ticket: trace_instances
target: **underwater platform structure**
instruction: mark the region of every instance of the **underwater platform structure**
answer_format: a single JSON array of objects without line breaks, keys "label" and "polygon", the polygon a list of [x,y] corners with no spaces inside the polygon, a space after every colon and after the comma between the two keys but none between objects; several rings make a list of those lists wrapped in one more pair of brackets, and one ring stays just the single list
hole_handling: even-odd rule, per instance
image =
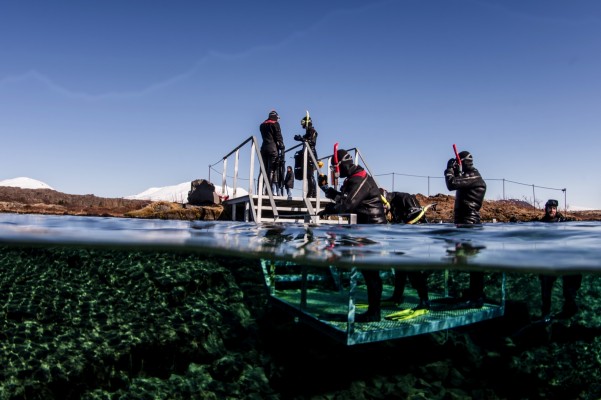
[{"label": "underwater platform structure", "polygon": [[[415,291],[408,286],[405,290],[404,302],[400,304],[382,303],[381,322],[355,322],[356,313],[365,312],[367,300],[366,288],[361,284],[361,275],[357,268],[344,271],[334,268],[300,266],[291,263],[262,260],[262,266],[266,285],[272,304],[333,339],[348,346],[390,340],[451,329],[503,316],[505,307],[505,280],[503,274],[501,293],[501,298],[492,302],[485,302],[481,308],[453,309],[457,299],[448,296],[444,290],[440,293],[430,291],[431,308],[423,314],[407,311],[409,316],[400,320],[392,320],[386,319],[403,310],[410,310],[417,306],[419,301]],[[393,290],[385,285],[382,299],[390,298]]]},{"label": "underwater platform structure", "polygon": [[[430,290],[431,308],[426,312],[412,313],[411,309],[417,307],[418,299],[413,290],[407,286],[403,304],[382,304],[381,322],[355,322],[355,316],[367,303],[366,287],[361,284],[362,276],[357,268],[348,269],[302,266],[280,261],[262,260],[262,267],[271,302],[304,323],[346,345],[354,345],[389,340],[455,328],[502,316],[505,308],[505,287],[503,275],[500,299],[486,303],[480,308],[453,308],[456,299],[448,296],[446,285],[441,291]],[[294,157],[296,162],[302,151],[302,163],[294,168],[302,170],[302,186],[301,197],[276,196],[265,179],[266,171],[256,138],[251,136],[222,158],[222,192],[223,204],[232,221],[286,223],[335,224],[356,224],[356,214],[322,216],[321,212],[333,201],[323,196],[318,188],[316,197],[308,197],[309,172],[317,182],[317,174],[324,172],[318,168],[308,168],[308,159],[315,165],[322,165],[327,175],[332,161],[331,155],[318,160],[309,147],[304,142],[285,151],[284,155],[299,148]],[[246,194],[238,195],[241,150],[250,146],[250,152],[246,154],[248,163],[248,185]],[[347,150],[354,155],[354,163],[361,162],[370,175],[374,176],[357,148]],[[401,319],[390,319],[392,315],[397,314],[407,309],[408,316]],[[390,284],[385,286],[382,299],[391,296]],[[228,175],[228,162],[234,162],[233,175]],[[228,186],[233,192],[226,193]],[[394,273],[390,270],[380,274]]]}]

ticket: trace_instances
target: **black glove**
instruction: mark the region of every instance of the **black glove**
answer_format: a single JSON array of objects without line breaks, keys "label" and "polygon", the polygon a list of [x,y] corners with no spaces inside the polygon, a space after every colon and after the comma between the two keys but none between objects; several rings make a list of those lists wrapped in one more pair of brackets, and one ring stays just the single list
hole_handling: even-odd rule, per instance
[{"label": "black glove", "polygon": [[456,158],[450,158],[447,164],[447,169],[455,169],[457,166],[457,162]]},{"label": "black glove", "polygon": [[327,185],[328,178],[327,175],[323,174],[319,174],[318,179],[318,186],[321,187]]},{"label": "black glove", "polygon": [[285,145],[282,143],[277,143],[277,146],[278,150],[279,150],[283,152],[285,149]]},{"label": "black glove", "polygon": [[338,212],[334,203],[330,203],[326,205],[325,208],[318,213],[319,216],[329,215],[334,214],[338,214]]},{"label": "black glove", "polygon": [[297,135],[294,136],[294,140],[297,141],[303,141],[303,140],[302,136],[297,134]]}]

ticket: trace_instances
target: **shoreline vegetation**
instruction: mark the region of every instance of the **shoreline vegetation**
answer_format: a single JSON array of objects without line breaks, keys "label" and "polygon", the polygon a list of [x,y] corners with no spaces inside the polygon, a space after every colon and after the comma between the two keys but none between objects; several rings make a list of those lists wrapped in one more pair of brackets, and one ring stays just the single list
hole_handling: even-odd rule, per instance
[{"label": "shoreline vegetation", "polygon": [[[190,220],[227,220],[231,219],[221,204],[198,206],[165,201],[136,200],[98,197],[92,194],[80,195],[65,194],[51,189],[25,189],[13,187],[0,187],[0,213],[62,215],[111,217],[126,218],[144,218]],[[537,208],[525,201],[512,199],[506,200],[485,200],[481,212],[482,222],[527,222],[544,215],[544,210]],[[427,197],[418,193],[416,196],[422,205],[436,203],[436,207],[425,214],[429,222],[453,222],[454,196],[442,194]],[[573,211],[559,209],[564,215],[578,221],[601,221],[601,210]]]}]

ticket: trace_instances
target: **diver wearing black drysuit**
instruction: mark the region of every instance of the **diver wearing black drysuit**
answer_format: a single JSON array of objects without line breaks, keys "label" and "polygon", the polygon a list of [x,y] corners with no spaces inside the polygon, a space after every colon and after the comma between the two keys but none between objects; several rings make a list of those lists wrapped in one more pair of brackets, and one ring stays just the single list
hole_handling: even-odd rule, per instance
[{"label": "diver wearing black drysuit", "polygon": [[[417,291],[419,299],[419,303],[414,309],[429,309],[430,305],[427,285],[427,281],[430,271],[408,271],[399,269],[395,269],[394,274],[394,291],[389,301],[395,304],[399,304],[403,302],[404,298],[405,284],[408,277],[413,288]],[[390,213],[390,222],[395,223],[408,223],[414,219],[422,209],[416,197],[408,193],[402,192],[389,192],[382,188],[380,190],[383,197],[385,211]],[[424,215],[419,220],[412,223],[428,223]]]},{"label": "diver wearing black drysuit", "polygon": [[[326,208],[325,213],[329,214],[340,213],[353,213],[357,215],[357,224],[387,224],[379,189],[374,179],[360,166],[354,165],[352,156],[346,150],[338,149],[337,155],[340,177],[346,178],[339,191],[327,185],[327,175],[319,175],[319,186],[325,192],[325,196],[337,202]],[[366,282],[368,299],[368,309],[365,313],[356,315],[355,322],[376,322],[381,320],[380,305],[383,287],[383,283],[378,270],[374,269],[361,269]]]},{"label": "diver wearing black drysuit", "polygon": [[[446,184],[449,191],[456,190],[456,195],[454,209],[454,223],[459,225],[464,224],[481,224],[480,213],[486,191],[486,184],[479,172],[473,165],[473,157],[471,153],[467,151],[463,151],[459,153],[462,168],[461,172],[456,158],[450,159],[444,172]],[[484,273],[479,271],[470,272],[470,289],[462,306],[466,308],[482,308],[484,301]]]},{"label": "diver wearing black drysuit", "polygon": [[271,188],[273,194],[277,193],[277,189],[275,180],[278,157],[281,157],[283,163],[283,157],[280,156],[279,152],[283,153],[285,148],[279,122],[279,115],[275,110],[271,110],[267,118],[260,126],[260,131],[262,138],[262,143],[260,151],[263,160],[265,164],[265,168],[267,176],[266,179]]},{"label": "diver wearing black drysuit", "polygon": [[[316,146],[316,142],[318,134],[313,126],[312,121],[310,117],[305,116],[301,121],[301,126],[305,129],[305,133],[303,136],[299,135],[294,135],[294,140],[304,142],[306,142],[316,159],[317,159]],[[308,189],[307,197],[315,198],[317,194],[316,188],[316,184],[314,175],[315,171],[315,167],[310,156],[307,161],[307,167]]]},{"label": "diver wearing black drysuit", "polygon": [[[563,291],[564,303],[561,311],[552,317],[556,319],[565,319],[570,318],[578,312],[578,307],[576,301],[577,291],[580,289],[582,281],[582,275],[578,274],[571,274],[567,275],[562,275],[563,285]],[[548,322],[551,320],[551,299],[553,286],[558,277],[557,275],[549,275],[541,274],[539,277],[541,284],[541,294],[542,304],[541,309],[543,321]],[[550,198],[545,205],[545,214],[542,218],[533,220],[543,222],[558,222],[569,221],[572,219],[564,216],[557,211],[558,201]]]}]

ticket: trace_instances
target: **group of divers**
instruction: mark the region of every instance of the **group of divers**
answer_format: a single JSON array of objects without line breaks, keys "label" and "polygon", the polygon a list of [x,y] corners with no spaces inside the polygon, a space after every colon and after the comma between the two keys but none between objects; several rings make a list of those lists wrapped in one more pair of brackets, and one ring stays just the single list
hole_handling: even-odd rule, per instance
[{"label": "group of divers", "polygon": [[[332,200],[320,214],[324,215],[339,214],[356,214],[358,224],[414,223],[425,222],[424,209],[413,195],[400,192],[388,192],[378,186],[372,176],[360,165],[356,165],[350,153],[335,146],[331,168],[333,178],[345,178],[339,189],[328,185],[328,176],[320,173],[315,183],[315,166],[311,159],[307,160],[308,197],[316,197],[316,185],[323,191],[326,197]],[[444,175],[448,191],[455,191],[454,225],[481,224],[480,213],[486,191],[486,183],[474,165],[473,155],[468,151],[459,152],[455,149],[455,157],[448,160]],[[290,200],[295,177],[294,171],[288,165],[286,173],[282,174],[285,148],[278,115],[275,110],[271,110],[267,118],[260,126],[262,141],[260,150],[269,184],[273,192],[282,195],[285,187]],[[576,296],[582,281],[581,274],[563,275],[563,307],[559,313],[551,315],[551,300],[552,288],[558,276],[541,274],[540,278],[542,299],[541,320],[548,323],[553,319],[569,319],[578,312]],[[416,307],[387,316],[388,319],[400,319],[407,316],[414,317],[428,311],[431,305],[427,285],[428,271],[409,271],[395,270],[394,291],[391,298],[383,301],[387,303],[402,304],[404,297],[404,290],[407,277],[418,294],[419,302]],[[367,312],[355,315],[355,322],[379,322],[381,318],[383,283],[379,271],[374,269],[361,269],[367,288]],[[484,283],[484,271],[470,271],[469,287],[451,307],[458,309],[482,308],[485,302]],[[305,131],[305,135],[295,135],[294,140],[304,142],[317,159],[316,144],[318,134],[308,113],[301,120],[301,126]],[[570,220],[558,212],[558,200],[551,199],[546,202],[544,217],[535,220],[542,222],[560,222]],[[297,175],[297,179],[302,179],[302,175]],[[318,160],[318,168],[322,166]]]}]

